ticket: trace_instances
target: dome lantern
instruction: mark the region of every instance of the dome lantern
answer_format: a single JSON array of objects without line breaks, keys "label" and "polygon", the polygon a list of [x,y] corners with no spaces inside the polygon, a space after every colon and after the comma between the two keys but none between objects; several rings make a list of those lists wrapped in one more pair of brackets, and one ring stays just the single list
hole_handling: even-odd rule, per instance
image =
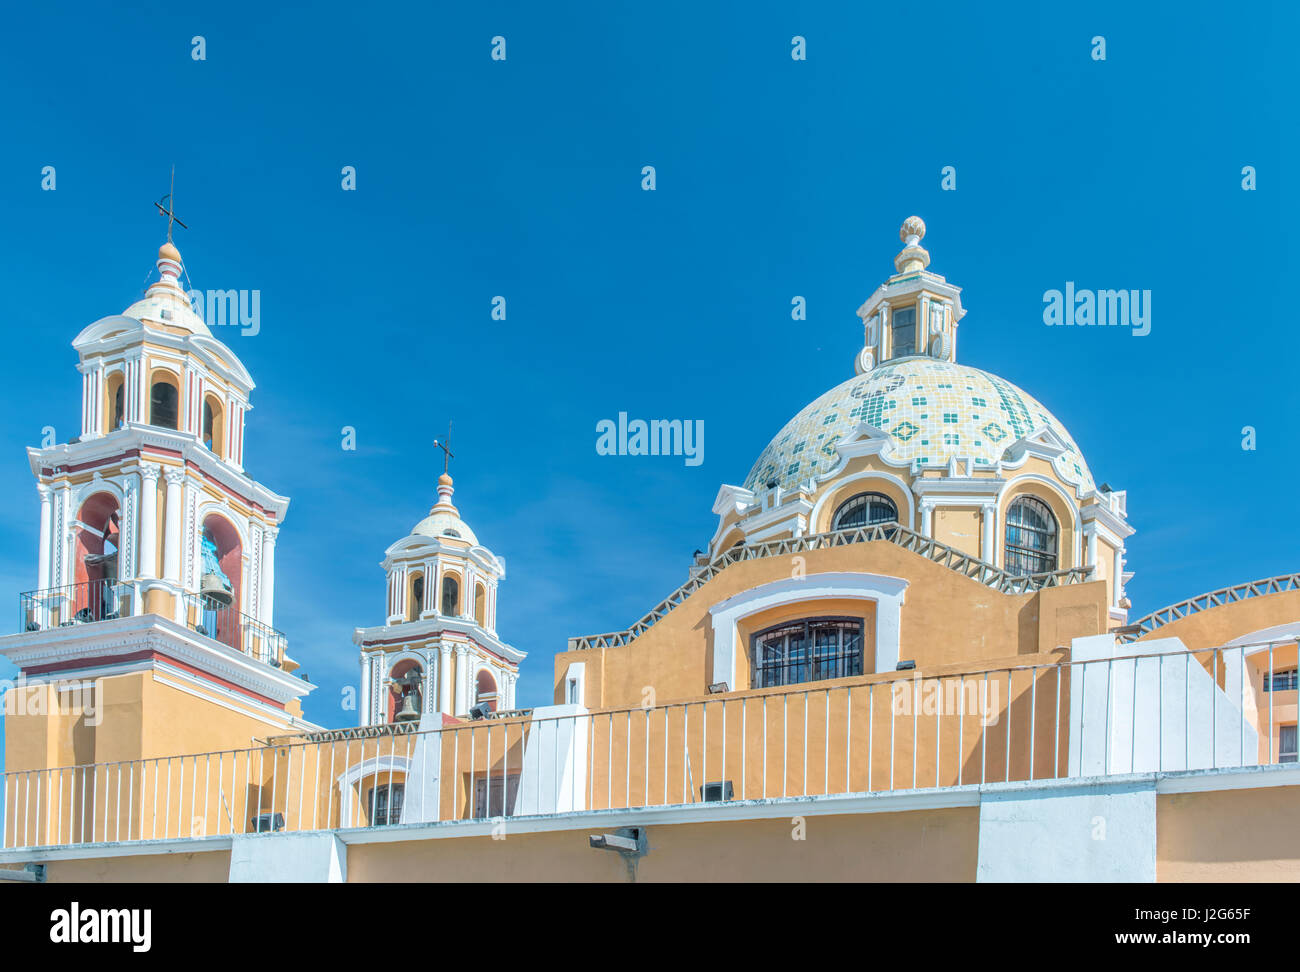
[{"label": "dome lantern", "polygon": [[864,374],[886,361],[918,355],[955,363],[956,327],[965,312],[961,305],[959,288],[949,284],[943,276],[929,271],[930,253],[920,244],[926,233],[926,225],[919,216],[909,216],[902,225],[899,234],[904,246],[895,258],[896,273],[877,289],[857,312],[864,325],[864,346],[855,363],[856,374]]}]

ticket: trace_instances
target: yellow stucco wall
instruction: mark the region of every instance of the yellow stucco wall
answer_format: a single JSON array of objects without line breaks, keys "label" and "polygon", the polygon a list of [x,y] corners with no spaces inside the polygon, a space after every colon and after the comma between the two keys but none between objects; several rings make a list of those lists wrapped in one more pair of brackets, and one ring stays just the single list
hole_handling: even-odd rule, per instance
[{"label": "yellow stucco wall", "polygon": [[569,663],[586,663],[586,704],[593,708],[641,704],[649,687],[658,702],[701,697],[712,680],[712,634],[709,609],[727,598],[769,582],[789,579],[797,568],[812,574],[834,571],[872,572],[909,580],[901,618],[900,657],[915,660],[920,668],[954,664],[975,664],[989,659],[1052,650],[1076,638],[1106,631],[1106,585],[1094,581],[1018,595],[1006,595],[887,541],[873,541],[802,553],[797,564],[794,557],[769,557],[730,565],[628,646],[559,653],[555,661],[555,701],[563,701],[564,675]]},{"label": "yellow stucco wall", "polygon": [[46,866],[46,880],[50,883],[225,883],[229,878],[230,851],[209,851],[198,853],[176,853],[77,860],[51,861]]},{"label": "yellow stucco wall", "polygon": [[[803,817],[803,840],[794,839],[798,824],[790,817],[748,821],[657,825],[648,829],[649,853],[637,864],[637,882],[680,881],[973,881],[978,850],[978,809],[973,807],[891,813]],[[628,881],[628,871],[619,854],[588,847],[589,829],[571,831],[509,834],[497,841],[490,837],[451,838],[399,843],[353,845],[348,848],[348,882],[483,881]]]},{"label": "yellow stucco wall", "polygon": [[1294,825],[1300,809],[1300,787],[1281,786],[1182,794],[1163,794],[1157,797],[1157,880],[1163,882],[1300,881],[1300,830]]}]

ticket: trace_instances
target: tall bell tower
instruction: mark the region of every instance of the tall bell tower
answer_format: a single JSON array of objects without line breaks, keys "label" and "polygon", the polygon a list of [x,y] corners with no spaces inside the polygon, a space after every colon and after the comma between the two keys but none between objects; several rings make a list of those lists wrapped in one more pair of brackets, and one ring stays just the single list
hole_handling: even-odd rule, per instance
[{"label": "tall bell tower", "polygon": [[80,428],[69,441],[27,450],[38,493],[40,522],[35,588],[19,595],[20,632],[0,638],[0,652],[21,669],[21,683],[6,706],[6,767],[10,770],[244,746],[254,737],[304,726],[299,699],[309,691],[274,624],[275,548],[290,500],[249,477],[244,469],[244,426],[254,382],[245,367],[193,309],[181,281],[184,264],[170,232],[156,260],[157,277],[139,301],[82,329],[73,342],[81,378]]}]

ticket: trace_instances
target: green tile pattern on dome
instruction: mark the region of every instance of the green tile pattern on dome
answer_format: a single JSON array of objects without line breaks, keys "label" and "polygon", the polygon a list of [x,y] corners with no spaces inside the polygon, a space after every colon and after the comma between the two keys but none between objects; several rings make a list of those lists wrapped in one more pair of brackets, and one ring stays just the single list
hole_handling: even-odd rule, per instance
[{"label": "green tile pattern on dome", "polygon": [[1069,447],[1053,464],[1059,478],[1086,491],[1093,488],[1093,478],[1075,442],[1061,423],[1035,399],[1003,378],[964,365],[923,357],[913,357],[887,363],[831,389],[799,412],[767,446],[745,480],[744,487],[754,491],[775,478],[785,488],[826,475],[840,463],[835,444],[852,435],[861,421],[887,432],[893,445],[892,459],[943,467],[950,459],[973,457],[978,465],[994,465],[1010,445],[1044,425],[1050,427]]}]

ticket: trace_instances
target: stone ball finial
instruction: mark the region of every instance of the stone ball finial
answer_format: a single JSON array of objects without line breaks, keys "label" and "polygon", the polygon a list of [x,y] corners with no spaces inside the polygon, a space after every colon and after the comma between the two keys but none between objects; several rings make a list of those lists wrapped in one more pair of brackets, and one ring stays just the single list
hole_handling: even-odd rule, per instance
[{"label": "stone ball finial", "polygon": [[908,246],[918,245],[921,239],[925,237],[926,229],[924,221],[918,216],[912,215],[905,220],[900,230],[900,239]]}]

